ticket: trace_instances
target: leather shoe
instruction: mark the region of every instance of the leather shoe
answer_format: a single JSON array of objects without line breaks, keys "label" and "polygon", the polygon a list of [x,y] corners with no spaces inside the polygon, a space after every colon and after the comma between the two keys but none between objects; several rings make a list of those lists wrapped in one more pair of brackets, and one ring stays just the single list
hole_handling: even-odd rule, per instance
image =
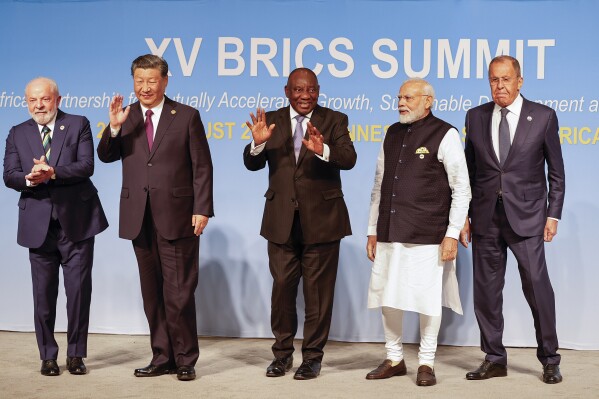
[{"label": "leather shoe", "polygon": [[432,386],[436,384],[436,379],[434,371],[432,368],[426,365],[421,365],[418,369],[416,381],[416,385],[421,386]]},{"label": "leather shoe", "polygon": [[151,364],[147,366],[142,368],[135,369],[134,374],[137,377],[153,377],[172,373],[175,371],[166,365],[158,366]]},{"label": "leather shoe", "polygon": [[299,380],[307,380],[316,378],[320,374],[321,366],[321,362],[316,360],[304,360],[297,370],[294,376],[294,379]]},{"label": "leather shoe", "polygon": [[195,370],[193,366],[181,366],[177,368],[177,376],[178,380],[183,381],[190,381],[195,379],[196,378],[196,374]]},{"label": "leather shoe", "polygon": [[267,368],[266,375],[268,377],[280,377],[285,375],[285,373],[291,369],[293,364],[293,356],[282,358],[275,358]]},{"label": "leather shoe", "polygon": [[553,364],[548,364],[543,366],[543,382],[549,384],[554,384],[562,382],[562,377],[559,365]]},{"label": "leather shoe", "polygon": [[41,368],[40,371],[41,375],[48,376],[57,376],[60,374],[60,370],[55,359],[50,359],[48,360],[43,360],[41,364]]},{"label": "leather shoe", "polygon": [[476,371],[468,372],[466,375],[466,380],[480,380],[487,379],[495,377],[503,377],[507,376],[507,366],[496,363],[486,360],[484,360]]},{"label": "leather shoe", "polygon": [[406,375],[407,371],[405,363],[403,359],[396,366],[392,366],[392,360],[386,359],[375,369],[371,371],[366,375],[366,379],[370,380],[383,379],[389,378],[393,376],[401,376]]},{"label": "leather shoe", "polygon": [[68,369],[69,372],[74,375],[83,375],[87,373],[87,369],[81,357],[67,357],[66,360],[66,365]]}]

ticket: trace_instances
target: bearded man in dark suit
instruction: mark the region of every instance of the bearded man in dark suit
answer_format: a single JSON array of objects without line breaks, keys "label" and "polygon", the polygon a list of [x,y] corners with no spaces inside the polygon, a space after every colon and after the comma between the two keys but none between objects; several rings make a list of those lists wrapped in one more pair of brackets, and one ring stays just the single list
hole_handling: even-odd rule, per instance
[{"label": "bearded man in dark suit", "polygon": [[7,138],[4,161],[4,181],[6,186],[20,192],[17,243],[29,249],[33,286],[35,331],[42,364],[40,372],[46,376],[56,376],[61,373],[56,361],[59,349],[54,334],[60,268],[62,265],[67,305],[67,368],[71,374],[80,375],[88,373],[83,360],[87,355],[87,343],[92,285],[92,269],[95,236],[107,228],[108,224],[95,187],[90,179],[94,171],[93,140],[89,121],[83,116],[67,114],[58,109],[61,98],[56,81],[46,78],[37,78],[28,83],[25,93],[29,111],[32,118],[12,128]]}]

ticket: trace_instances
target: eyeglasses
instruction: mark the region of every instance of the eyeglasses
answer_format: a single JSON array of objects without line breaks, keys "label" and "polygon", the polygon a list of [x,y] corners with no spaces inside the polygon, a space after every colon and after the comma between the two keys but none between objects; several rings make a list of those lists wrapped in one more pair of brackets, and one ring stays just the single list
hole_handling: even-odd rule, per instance
[{"label": "eyeglasses", "polygon": [[499,84],[500,81],[503,85],[507,85],[509,84],[517,78],[511,77],[500,77],[502,78],[496,77],[492,77],[494,78],[489,78],[489,80],[490,84],[494,86],[498,84]]},{"label": "eyeglasses", "polygon": [[430,95],[422,94],[424,95],[420,95],[412,96],[408,95],[402,96],[404,95],[398,95],[397,98],[401,103],[402,99],[409,103],[411,103],[416,97],[423,96],[430,97]]}]

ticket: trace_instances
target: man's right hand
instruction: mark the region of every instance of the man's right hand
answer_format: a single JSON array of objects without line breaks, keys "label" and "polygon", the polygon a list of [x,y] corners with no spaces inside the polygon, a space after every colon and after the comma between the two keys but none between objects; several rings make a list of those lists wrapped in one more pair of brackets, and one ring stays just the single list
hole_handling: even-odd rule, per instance
[{"label": "man's right hand", "polygon": [[367,255],[370,260],[373,261],[375,260],[376,252],[377,236],[375,235],[369,235],[368,237],[366,249],[367,251]]},{"label": "man's right hand", "polygon": [[466,217],[465,223],[460,233],[460,243],[466,248],[468,248],[469,244],[470,241],[471,243],[471,238],[472,234],[471,232],[469,219],[470,218]]},{"label": "man's right hand", "polygon": [[265,109],[257,108],[255,117],[253,113],[250,113],[252,124],[248,121],[246,121],[247,127],[251,130],[254,143],[255,147],[269,140],[271,136],[275,126],[275,124],[272,124],[268,127],[266,123]]},{"label": "man's right hand", "polygon": [[110,127],[115,130],[120,130],[121,126],[126,120],[129,114],[130,110],[130,106],[127,106],[123,111],[123,96],[117,93],[112,99],[109,108]]}]

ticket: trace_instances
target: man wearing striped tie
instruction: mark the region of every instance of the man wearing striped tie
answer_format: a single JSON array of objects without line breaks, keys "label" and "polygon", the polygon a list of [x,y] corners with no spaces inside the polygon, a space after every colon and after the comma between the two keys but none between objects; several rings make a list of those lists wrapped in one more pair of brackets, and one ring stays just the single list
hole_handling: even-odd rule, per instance
[{"label": "man wearing striped tie", "polygon": [[54,334],[60,265],[62,265],[68,317],[66,365],[71,374],[86,374],[87,370],[83,360],[87,355],[87,338],[91,297],[93,252],[95,235],[106,229],[108,224],[95,187],[90,179],[94,169],[94,153],[92,135],[88,119],[82,116],[66,114],[58,109],[61,98],[56,82],[47,78],[36,78],[26,86],[25,93],[29,111],[32,118],[12,128],[6,140],[3,177],[6,186],[20,192],[17,241],[19,245],[29,248],[34,298],[34,323],[41,361],[41,375],[56,376],[61,373],[57,363],[58,347]]}]

